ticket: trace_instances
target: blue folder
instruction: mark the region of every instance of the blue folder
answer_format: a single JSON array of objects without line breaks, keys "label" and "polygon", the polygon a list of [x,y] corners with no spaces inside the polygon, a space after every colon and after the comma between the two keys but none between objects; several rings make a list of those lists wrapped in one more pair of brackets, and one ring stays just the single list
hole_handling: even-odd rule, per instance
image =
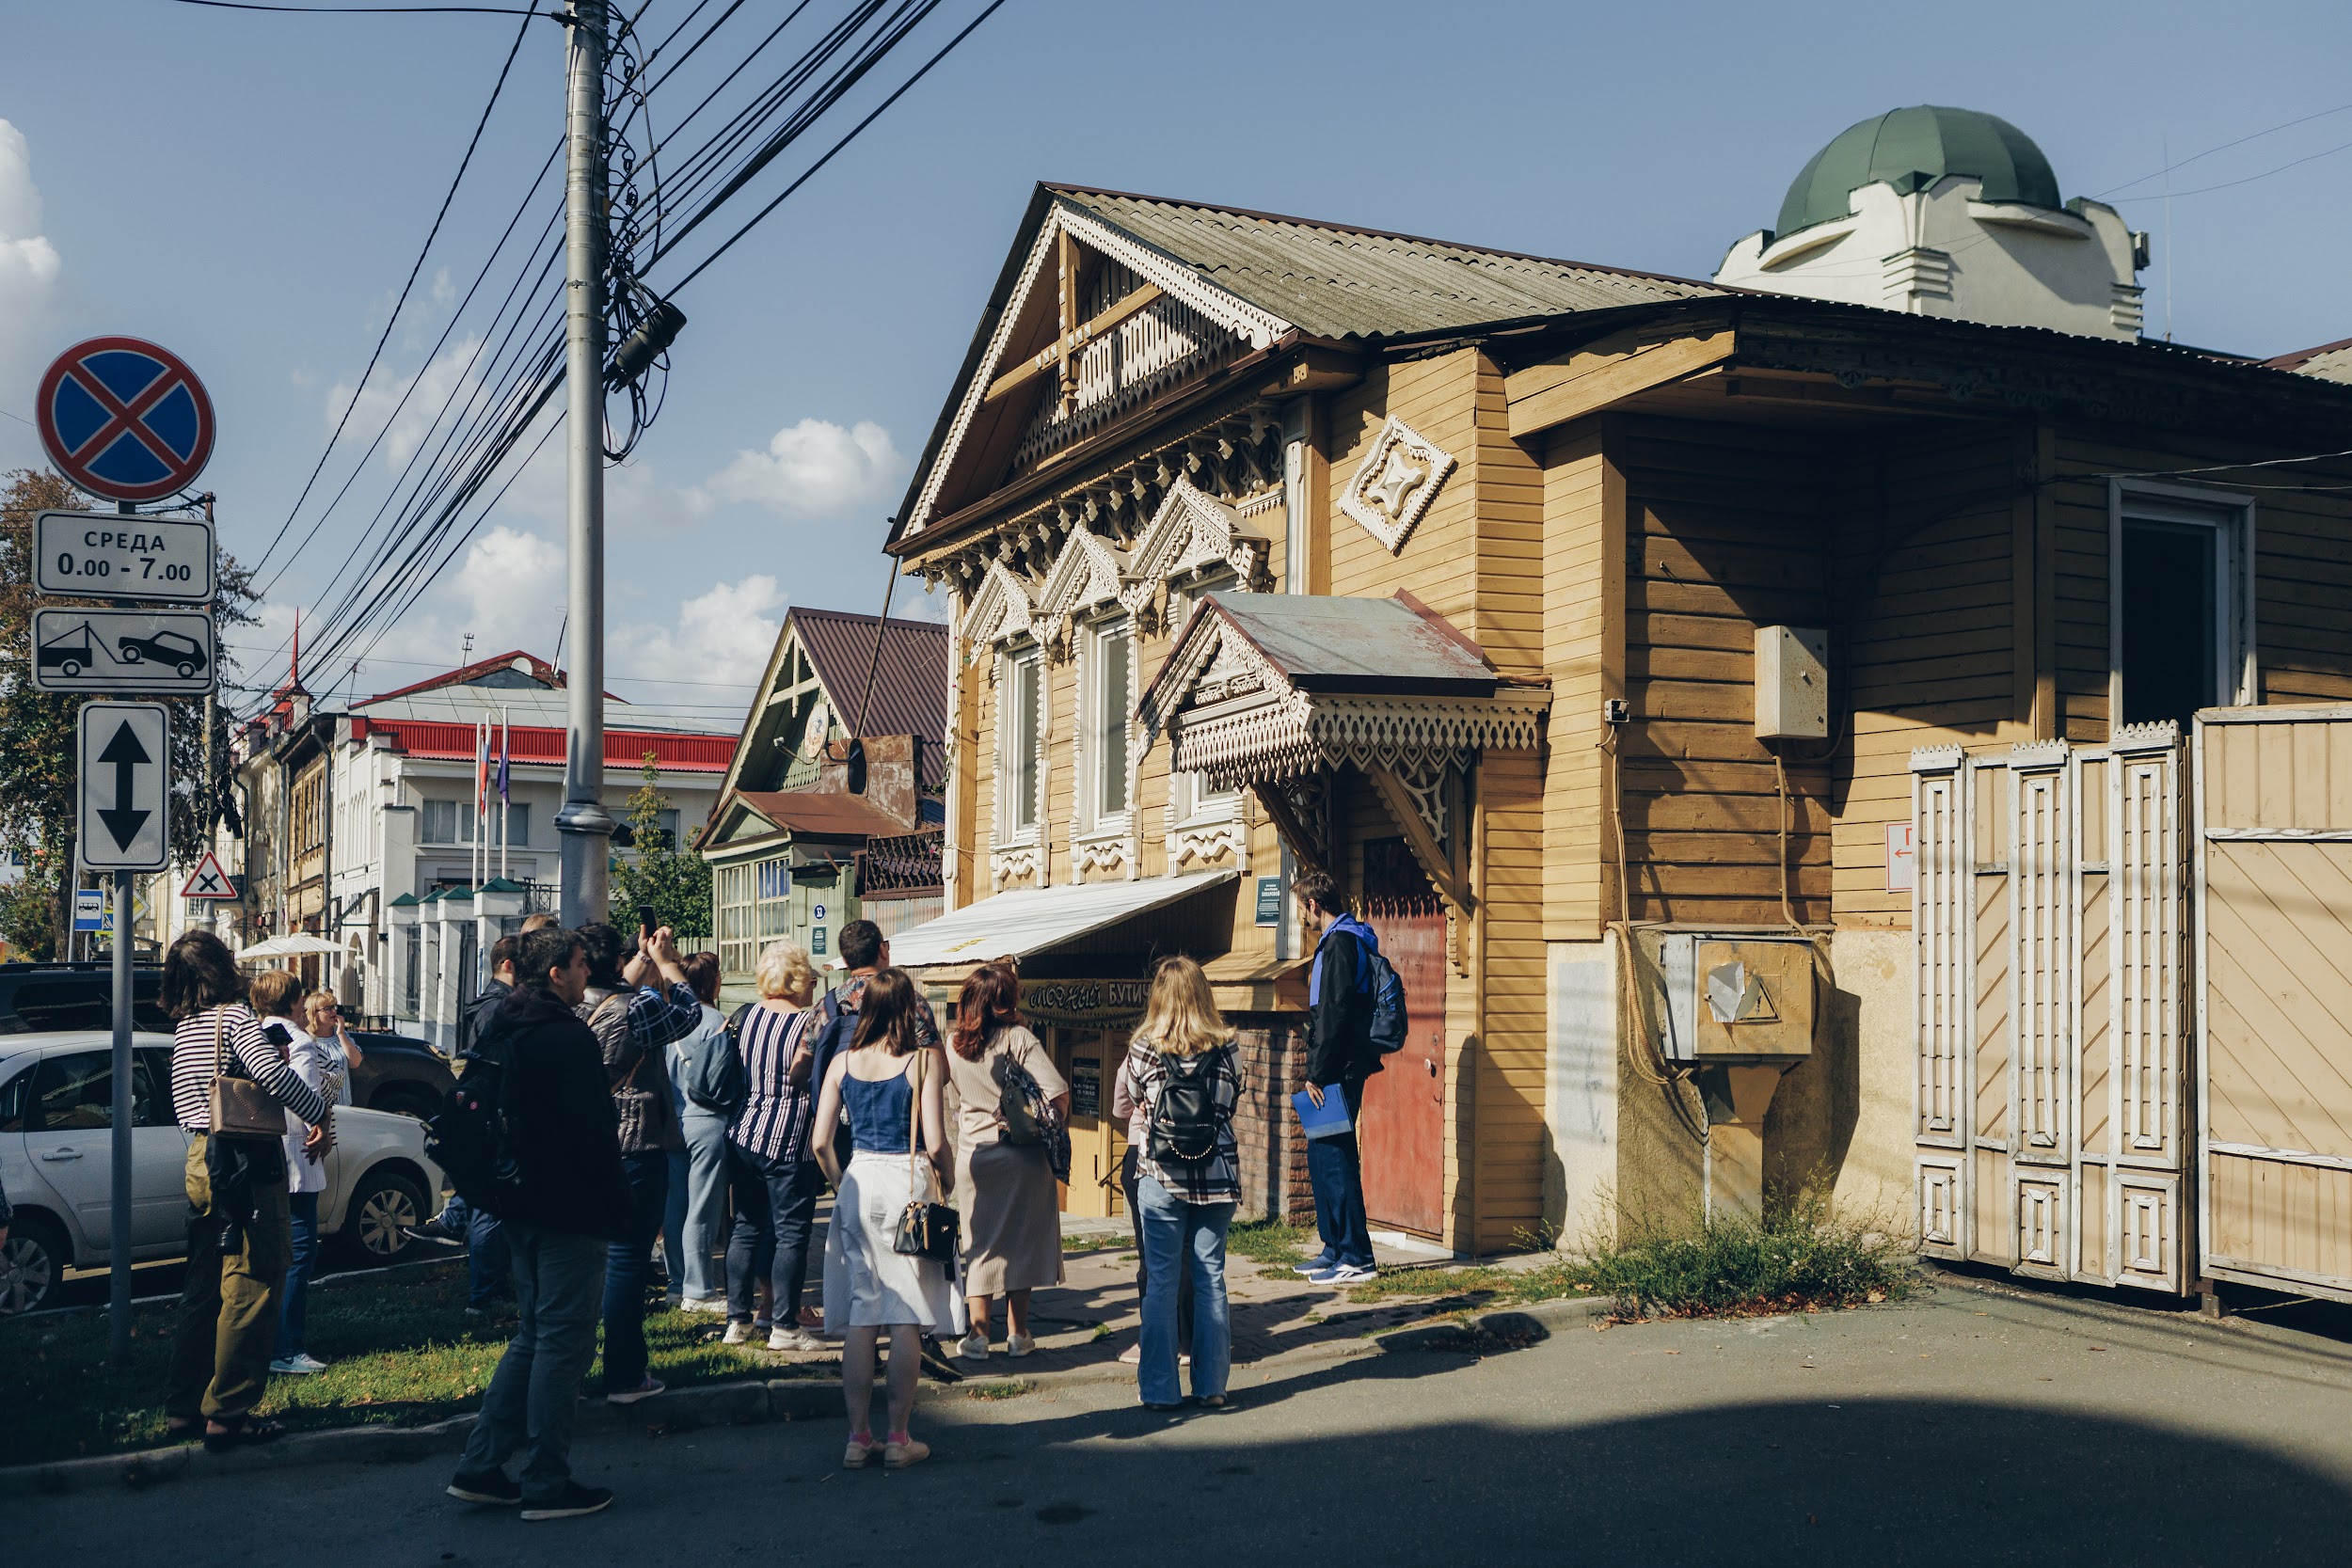
[{"label": "blue folder", "polygon": [[1352,1131],[1343,1088],[1337,1084],[1324,1086],[1324,1101],[1320,1107],[1314,1105],[1306,1091],[1301,1090],[1292,1096],[1294,1105],[1307,1137],[1311,1140],[1343,1134]]}]

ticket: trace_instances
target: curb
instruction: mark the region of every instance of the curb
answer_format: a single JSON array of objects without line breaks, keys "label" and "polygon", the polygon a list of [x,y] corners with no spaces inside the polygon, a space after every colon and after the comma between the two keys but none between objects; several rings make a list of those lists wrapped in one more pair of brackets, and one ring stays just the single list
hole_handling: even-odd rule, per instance
[{"label": "curb", "polygon": [[[137,1489],[164,1481],[230,1477],[324,1465],[407,1463],[462,1451],[476,1418],[469,1413],[419,1427],[367,1426],[293,1433],[269,1446],[214,1454],[194,1444],[0,1469],[0,1496],[53,1497],[117,1484]],[[843,1418],[845,1402],[839,1379],[832,1377],[721,1383],[669,1391],[627,1408],[583,1398],[576,1415],[575,1433],[597,1436],[630,1431],[677,1432],[709,1427]],[[1240,1365],[1261,1372],[1381,1354],[1475,1351],[1496,1343],[1523,1344],[1548,1338],[1548,1325],[1603,1316],[1613,1305],[1608,1298],[1572,1298],[1485,1314],[1468,1321],[1409,1326],[1361,1338],[1327,1341]],[[989,1394],[999,1398],[1134,1380],[1132,1368],[1115,1363],[918,1385],[917,1402],[931,1403]]]}]

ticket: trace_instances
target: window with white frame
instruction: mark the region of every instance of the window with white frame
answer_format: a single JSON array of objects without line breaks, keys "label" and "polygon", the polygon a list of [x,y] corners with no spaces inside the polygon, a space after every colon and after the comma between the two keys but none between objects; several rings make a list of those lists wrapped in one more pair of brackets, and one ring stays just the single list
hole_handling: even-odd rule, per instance
[{"label": "window with white frame", "polygon": [[1022,842],[1033,838],[1039,827],[1044,691],[1041,659],[1035,648],[1004,656],[1000,664],[997,747],[998,804],[996,835],[1001,842]]},{"label": "window with white frame", "polygon": [[1131,625],[1124,617],[1115,617],[1086,627],[1082,665],[1083,771],[1079,827],[1082,832],[1107,832],[1125,829],[1132,803],[1130,717],[1134,700],[1134,641]]},{"label": "window with white frame", "polygon": [[2110,701],[2116,724],[2175,721],[2185,730],[2198,708],[2255,702],[2251,502],[2245,498],[2185,487],[2116,482],[2111,493]]},{"label": "window with white frame", "polygon": [[[1199,772],[1170,769],[1169,804],[1172,824],[1181,825],[1192,822],[1222,820],[1232,816],[1238,806],[1239,791],[1213,789]],[[1202,594],[1236,589],[1238,579],[1231,570],[1221,570],[1191,579],[1181,589],[1170,585],[1167,626],[1171,635],[1182,631]]]},{"label": "window with white frame", "polygon": [[473,844],[476,826],[474,809],[470,801],[425,800],[421,804],[422,843],[437,845]]}]

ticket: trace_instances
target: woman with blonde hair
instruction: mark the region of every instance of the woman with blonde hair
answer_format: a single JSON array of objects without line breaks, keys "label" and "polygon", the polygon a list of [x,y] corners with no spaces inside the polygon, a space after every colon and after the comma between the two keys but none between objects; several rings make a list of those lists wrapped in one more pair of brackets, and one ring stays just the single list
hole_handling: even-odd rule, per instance
[{"label": "woman with blonde hair", "polygon": [[[850,1432],[844,1467],[862,1468],[880,1451],[887,1468],[901,1468],[928,1458],[930,1448],[911,1436],[908,1426],[916,1389],[921,1338],[927,1331],[943,1339],[961,1336],[964,1305],[948,1263],[895,1249],[897,1229],[911,1203],[943,1201],[952,1178],[945,1138],[943,1052],[922,1042],[919,990],[904,971],[884,967],[866,981],[851,1043],[829,1062],[817,1112],[813,1148],[837,1193],[828,1234],[824,1271],[826,1333],[844,1339],[843,1378]],[[885,1442],[876,1443],[869,1418],[879,1338],[884,1327],[890,1331]],[[834,1146],[833,1128],[846,1113],[853,1151],[845,1166]]]},{"label": "woman with blonde hair", "polygon": [[963,1194],[963,1272],[970,1334],[953,1349],[964,1359],[986,1358],[992,1300],[1000,1294],[1007,1302],[1008,1354],[1025,1357],[1034,1349],[1029,1315],[1031,1290],[1063,1281],[1057,1181],[1044,1141],[1068,1110],[1070,1091],[1045,1048],[1019,1018],[1019,977],[1009,962],[981,965],[962,985],[946,1066],[960,1102],[957,1142],[958,1187]]},{"label": "woman with blonde hair", "polygon": [[364,1064],[363,1054],[348,1030],[342,1014],[341,1005],[331,991],[318,989],[302,997],[301,1022],[323,1046],[331,1045],[335,1050],[323,1053],[323,1060],[337,1072],[337,1080],[329,1098],[338,1104],[354,1104],[353,1070]]},{"label": "woman with blonde hair", "polygon": [[1148,1408],[1169,1411],[1181,1405],[1176,1300],[1187,1270],[1194,1301],[1191,1375],[1194,1398],[1209,1408],[1225,1407],[1231,1352],[1230,1312],[1225,1274],[1227,1231],[1240,1195],[1237,1144],[1232,1123],[1241,1092],[1237,1050],[1200,964],[1178,955],[1161,960],[1154,973],[1145,1018],[1134,1035],[1119,1077],[1116,1099],[1142,1108],[1146,1135],[1138,1159],[1138,1214],[1148,1274],[1140,1337],[1138,1396]]},{"label": "woman with blonde hair", "polygon": [[798,1323],[810,1241],[823,1178],[810,1149],[817,1087],[810,1083],[817,972],[804,947],[779,940],[762,949],[754,974],[760,999],[737,1009],[725,1025],[743,1066],[746,1100],[728,1134],[728,1171],[736,1215],[725,1256],[729,1344],[748,1343],[756,1336],[760,1319],[768,1319],[768,1349],[807,1352],[824,1347]]}]

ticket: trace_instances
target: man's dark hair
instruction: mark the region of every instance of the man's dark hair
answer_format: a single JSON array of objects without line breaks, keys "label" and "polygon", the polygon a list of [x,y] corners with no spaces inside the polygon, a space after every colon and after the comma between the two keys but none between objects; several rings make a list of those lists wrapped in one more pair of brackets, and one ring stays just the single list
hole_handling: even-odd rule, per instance
[{"label": "man's dark hair", "polygon": [[589,961],[591,985],[605,990],[619,990],[626,984],[620,970],[628,942],[617,928],[606,922],[592,922],[579,928],[574,934],[585,946]]},{"label": "man's dark hair", "polygon": [[839,957],[846,967],[851,970],[873,968],[879,961],[884,942],[880,927],[871,920],[860,919],[846,923],[838,932],[837,948]]},{"label": "man's dark hair", "polygon": [[548,927],[519,936],[515,959],[516,987],[548,988],[549,972],[567,967],[571,961],[573,953],[586,945],[582,935],[558,927]]},{"label": "man's dark hair", "polygon": [[177,940],[167,953],[160,982],[158,1002],[167,1015],[179,1021],[220,1005],[245,1001],[248,988],[226,944],[210,932],[196,929]]},{"label": "man's dark hair", "polygon": [[516,933],[500,936],[490,949],[490,967],[493,974],[501,967],[515,962],[519,945],[520,938]]},{"label": "man's dark hair", "polygon": [[1336,916],[1347,912],[1346,901],[1333,878],[1324,871],[1309,869],[1299,873],[1293,881],[1293,892],[1298,899],[1311,902],[1327,915]]}]

